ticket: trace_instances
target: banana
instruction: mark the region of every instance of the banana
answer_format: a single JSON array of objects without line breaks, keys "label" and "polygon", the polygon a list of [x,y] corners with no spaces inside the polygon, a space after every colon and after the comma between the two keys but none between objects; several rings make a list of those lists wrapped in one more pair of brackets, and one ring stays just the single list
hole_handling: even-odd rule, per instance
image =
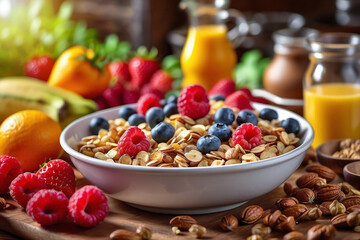
[{"label": "banana", "polygon": [[15,95],[13,94],[0,93],[0,106],[1,104],[0,113],[0,123],[10,115],[16,112],[27,109],[39,110],[45,113],[58,122],[65,117],[66,113],[65,109],[65,105],[61,106],[58,103],[57,107],[50,102],[44,99],[40,98],[29,98],[26,96]]},{"label": "banana", "polygon": [[52,94],[62,98],[66,100],[68,104],[69,115],[84,115],[93,112],[97,109],[97,105],[94,101],[84,98],[77,94],[70,91],[55,87],[49,85],[44,82],[40,81],[36,79],[25,77],[9,77],[0,79],[0,87],[2,82],[11,83],[12,86],[16,87],[29,88],[34,89]]}]

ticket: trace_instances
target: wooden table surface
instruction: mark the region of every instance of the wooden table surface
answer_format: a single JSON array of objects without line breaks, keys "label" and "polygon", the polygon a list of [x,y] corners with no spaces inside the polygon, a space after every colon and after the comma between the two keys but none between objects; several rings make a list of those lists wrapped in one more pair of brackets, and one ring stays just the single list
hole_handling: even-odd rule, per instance
[{"label": "wooden table surface", "polygon": [[[4,231],[0,233],[0,239],[6,239],[11,240],[18,239],[14,235],[20,238],[31,239],[56,239],[108,239],[111,232],[117,229],[125,229],[134,231],[138,225],[146,225],[153,231],[153,239],[194,239],[189,233],[184,232],[180,235],[173,235],[169,221],[175,215],[156,214],[136,209],[125,204],[120,201],[109,198],[110,214],[106,217],[104,222],[94,228],[86,229],[79,227],[69,221],[60,225],[56,225],[44,228],[32,220],[14,201],[7,197],[7,199],[11,206],[0,212],[0,229]],[[220,229],[219,224],[221,218],[226,215],[231,214],[238,216],[242,210],[248,205],[257,204],[261,206],[265,209],[275,209],[274,202],[279,198],[286,197],[281,185],[271,192],[248,202],[244,205],[228,211],[217,213],[193,216],[199,223],[207,228],[207,233],[204,239],[244,239],[251,235],[251,227],[254,225],[242,225],[232,232],[224,232]],[[305,233],[312,226],[318,223],[326,224],[330,223],[330,217],[323,217],[316,221],[302,221],[296,226],[296,230]],[[349,230],[337,230],[335,240],[360,240],[360,234]],[[301,166],[288,180],[292,183],[305,171]],[[87,184],[86,180],[77,172],[78,182],[79,186]],[[284,233],[273,231],[270,236],[281,239]],[[338,176],[334,182],[342,181]],[[10,235],[5,232],[14,234]]]}]

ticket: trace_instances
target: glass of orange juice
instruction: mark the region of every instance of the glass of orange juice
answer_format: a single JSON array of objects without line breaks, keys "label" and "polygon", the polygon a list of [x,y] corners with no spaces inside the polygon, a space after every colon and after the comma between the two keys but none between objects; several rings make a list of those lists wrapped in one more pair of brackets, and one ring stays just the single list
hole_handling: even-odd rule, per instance
[{"label": "glass of orange juice", "polygon": [[[245,35],[247,31],[247,25],[240,12],[234,9],[227,9],[231,0],[182,0],[180,4],[181,8],[187,10],[189,18],[190,25],[187,38],[181,56],[181,66],[184,74],[183,87],[196,83],[202,85],[208,90],[218,81],[224,78],[232,78],[233,71],[237,61],[236,53],[233,48],[239,45],[242,39],[240,36]],[[234,21],[236,26],[228,31],[225,23],[230,20]]]},{"label": "glass of orange juice", "polygon": [[315,136],[314,141],[312,146],[315,147],[327,141],[336,139],[349,138],[360,138],[360,35],[348,33],[328,33],[309,36],[308,41],[310,49],[310,63],[305,75],[304,82],[304,116],[314,128]]}]

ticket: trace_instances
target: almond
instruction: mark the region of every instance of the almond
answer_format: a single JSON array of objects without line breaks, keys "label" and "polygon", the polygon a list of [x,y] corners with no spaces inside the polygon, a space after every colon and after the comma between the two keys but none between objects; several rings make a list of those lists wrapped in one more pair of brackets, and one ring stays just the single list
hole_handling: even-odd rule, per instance
[{"label": "almond", "polygon": [[134,232],[129,231],[124,229],[114,230],[110,235],[110,239],[113,240],[139,240],[142,238],[139,235]]},{"label": "almond", "polygon": [[341,201],[342,205],[343,203],[345,207],[348,208],[355,205],[360,205],[360,196],[349,196],[347,197]]},{"label": "almond", "polygon": [[333,238],[335,235],[336,230],[334,226],[332,225],[326,225],[318,224],[309,229],[307,233],[307,240],[318,240],[322,239],[325,240]]},{"label": "almond", "polygon": [[275,210],[274,212],[269,214],[264,217],[263,221],[264,225],[269,226],[272,228],[274,228],[279,222],[279,220],[282,215],[281,211],[279,210]]},{"label": "almond", "polygon": [[290,183],[286,182],[285,182],[283,187],[284,191],[287,195],[291,195],[293,193],[293,189],[294,189],[292,185]]},{"label": "almond", "polygon": [[292,195],[301,203],[309,203],[309,204],[313,202],[315,198],[315,194],[311,189],[307,188],[301,188]]},{"label": "almond", "polygon": [[193,224],[197,224],[197,221],[193,218],[189,216],[177,216],[173,218],[172,218],[169,223],[173,226],[176,227],[180,228],[178,229],[188,230]]},{"label": "almond", "polygon": [[316,191],[316,198],[318,202],[331,201],[337,199],[341,191],[341,190],[340,186],[332,184],[327,184],[325,185],[319,186]]},{"label": "almond", "polygon": [[313,172],[310,172],[303,175],[296,180],[296,185],[300,188],[311,188],[315,185],[314,178],[315,180],[318,176],[318,174]]},{"label": "almond", "polygon": [[306,169],[306,171],[310,172],[314,172],[318,174],[319,177],[324,178],[329,182],[330,182],[335,179],[336,175],[336,173],[331,169],[325,166],[318,164],[311,164],[313,165],[309,165]]},{"label": "almond", "polygon": [[331,223],[337,228],[343,228],[348,227],[347,220],[347,214],[345,213],[341,213],[343,214],[339,214],[335,216],[331,219]]},{"label": "almond", "polygon": [[249,224],[255,223],[257,221],[262,217],[263,213],[263,208],[257,205],[250,205],[243,210],[240,216],[240,220],[244,223]]},{"label": "almond", "polygon": [[305,235],[303,233],[295,231],[291,231],[293,232],[290,232],[283,236],[283,240],[303,240],[305,239]]},{"label": "almond", "polygon": [[283,212],[284,215],[289,216],[293,216],[297,222],[303,219],[307,214],[309,210],[308,209],[305,205],[301,204],[297,204],[295,205],[285,209]]}]

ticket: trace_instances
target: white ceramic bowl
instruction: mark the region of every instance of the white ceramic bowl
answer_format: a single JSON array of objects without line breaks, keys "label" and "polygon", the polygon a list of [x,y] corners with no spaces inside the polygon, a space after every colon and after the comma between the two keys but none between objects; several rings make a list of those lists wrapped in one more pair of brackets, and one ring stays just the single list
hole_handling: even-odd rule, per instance
[{"label": "white ceramic bowl", "polygon": [[75,150],[76,142],[85,136],[91,135],[88,129],[89,122],[94,117],[101,116],[111,120],[117,118],[118,107],[93,113],[77,120],[64,129],[60,138],[61,146],[69,155],[76,168],[91,182],[113,198],[118,199],[138,208],[159,213],[184,214],[200,214],[227,210],[239,206],[249,200],[260,196],[269,192],[277,187],[282,183],[298,168],[313,140],[313,130],[309,123],[298,115],[283,109],[261,104],[253,104],[258,110],[264,107],[271,107],[279,113],[279,120],[291,117],[297,119],[301,126],[301,139],[300,146],[286,154],[260,161],[248,163],[215,167],[179,168],[162,168],[126,165],[107,162],[86,156]]}]

